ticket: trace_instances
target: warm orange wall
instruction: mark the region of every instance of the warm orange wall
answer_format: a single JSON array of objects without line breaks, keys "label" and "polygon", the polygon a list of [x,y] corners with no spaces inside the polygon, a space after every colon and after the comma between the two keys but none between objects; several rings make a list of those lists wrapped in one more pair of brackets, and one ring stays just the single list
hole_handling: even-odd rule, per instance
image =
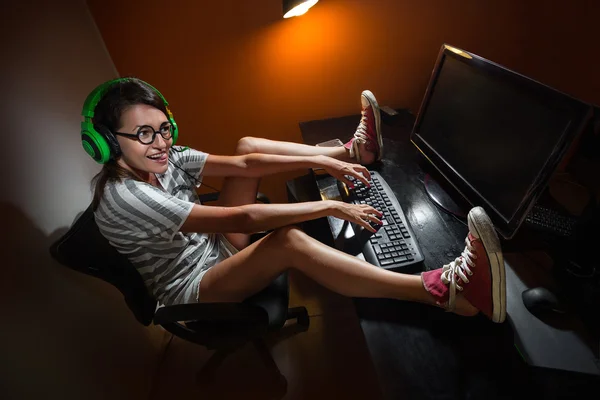
[{"label": "warm orange wall", "polygon": [[[367,87],[373,91],[381,104],[417,110],[440,46],[445,42],[475,53],[585,100],[600,103],[600,82],[596,60],[600,50],[597,44],[600,34],[594,29],[600,10],[596,1],[560,1],[558,7],[545,0],[464,1],[430,0],[322,0],[303,17],[281,20],[281,0],[174,0],[170,2],[151,0],[88,0],[89,6],[120,75],[135,75],[155,85],[169,101],[181,130],[181,143],[212,153],[230,154],[239,138],[248,135],[301,142],[298,121],[359,113],[359,93]],[[284,181],[292,175],[264,179],[262,190],[278,201],[285,201]]]}]

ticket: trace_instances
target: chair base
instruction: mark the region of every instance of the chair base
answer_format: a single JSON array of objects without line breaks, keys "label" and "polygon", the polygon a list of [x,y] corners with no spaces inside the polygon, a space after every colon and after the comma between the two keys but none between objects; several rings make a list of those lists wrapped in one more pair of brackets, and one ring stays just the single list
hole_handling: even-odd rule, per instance
[{"label": "chair base", "polygon": [[[198,383],[205,385],[211,385],[214,381],[215,375],[218,368],[224,360],[228,356],[236,351],[246,343],[241,343],[231,347],[217,349],[215,352],[204,365],[198,373],[197,378]],[[285,395],[287,388],[287,381],[274,360],[263,338],[261,338],[252,340],[254,346],[267,369],[274,378],[278,391],[282,390]],[[308,330],[310,321],[306,307],[295,307],[288,309],[286,320],[296,319],[296,329],[290,334],[294,334]]]},{"label": "chair base", "polygon": [[310,321],[309,320],[309,316],[306,307],[296,307],[288,309],[287,320],[294,319],[294,317],[297,321],[297,324],[304,328],[308,329]]}]

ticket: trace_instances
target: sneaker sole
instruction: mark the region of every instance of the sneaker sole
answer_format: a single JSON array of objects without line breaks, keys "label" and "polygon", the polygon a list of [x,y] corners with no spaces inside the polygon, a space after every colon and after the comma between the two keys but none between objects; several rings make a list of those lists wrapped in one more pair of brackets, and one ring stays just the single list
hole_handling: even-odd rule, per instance
[{"label": "sneaker sole", "polygon": [[490,260],[492,292],[492,321],[499,323],[504,322],[506,315],[506,292],[505,269],[500,243],[492,223],[489,217],[481,207],[475,207],[468,213],[468,221],[469,229],[475,231],[477,235],[481,240]]},{"label": "sneaker sole", "polygon": [[362,94],[368,101],[373,109],[373,113],[375,117],[376,129],[376,133],[378,145],[380,150],[377,159],[378,161],[381,160],[383,151],[383,144],[381,132],[381,119],[380,110],[377,102],[373,93],[369,90],[363,90]]}]

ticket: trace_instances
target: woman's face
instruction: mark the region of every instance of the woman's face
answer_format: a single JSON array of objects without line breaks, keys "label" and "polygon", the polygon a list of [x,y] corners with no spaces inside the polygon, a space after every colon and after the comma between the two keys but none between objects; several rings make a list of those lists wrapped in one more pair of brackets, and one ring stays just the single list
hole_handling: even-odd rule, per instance
[{"label": "woman's face", "polygon": [[169,122],[166,116],[161,110],[145,104],[137,104],[128,108],[121,116],[121,126],[117,131],[130,134],[137,134],[141,126],[151,126],[157,133],[152,143],[147,145],[134,138],[125,137],[118,135],[116,136],[122,151],[122,155],[118,162],[119,165],[140,175],[142,179],[149,180],[149,173],[153,173],[162,174],[166,172],[168,167],[168,150],[172,144],[172,138],[165,141],[163,137],[158,133],[162,125]]}]

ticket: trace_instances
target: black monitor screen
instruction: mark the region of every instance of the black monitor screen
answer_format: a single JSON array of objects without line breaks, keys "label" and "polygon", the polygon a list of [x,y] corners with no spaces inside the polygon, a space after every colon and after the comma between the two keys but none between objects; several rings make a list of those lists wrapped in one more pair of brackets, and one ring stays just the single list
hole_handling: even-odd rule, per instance
[{"label": "black monitor screen", "polygon": [[582,121],[586,116],[585,105],[555,91],[548,96],[549,88],[473,55],[445,51],[439,59],[413,132],[413,141],[444,175],[473,203],[484,205],[487,211],[495,214],[495,223],[504,226],[504,231],[514,230],[529,204],[538,193],[541,186],[546,184],[568,142],[581,127]]}]

